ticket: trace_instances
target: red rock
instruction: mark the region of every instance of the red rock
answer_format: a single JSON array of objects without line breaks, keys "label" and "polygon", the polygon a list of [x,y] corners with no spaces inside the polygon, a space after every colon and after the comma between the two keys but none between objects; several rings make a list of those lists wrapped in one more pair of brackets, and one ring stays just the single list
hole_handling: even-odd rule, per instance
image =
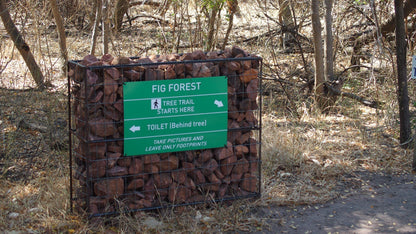
[{"label": "red rock", "polygon": [[186,160],[189,162],[193,161],[196,156],[196,155],[195,151],[185,151]]},{"label": "red rock", "polygon": [[170,61],[177,61],[175,60],[179,59],[179,55],[175,53],[173,53],[168,55],[167,56],[167,60]]},{"label": "red rock", "polygon": [[252,80],[257,79],[258,75],[258,70],[254,69],[250,69],[245,71],[239,76],[241,81],[244,83],[248,83]]},{"label": "red rock", "polygon": [[232,172],[237,174],[241,174],[245,173],[249,171],[249,167],[250,167],[249,161],[244,158],[243,158],[239,160],[238,160],[235,166],[234,167]]},{"label": "red rock", "polygon": [[193,194],[193,192],[190,198],[189,198],[187,202],[191,203],[196,202],[206,201],[206,196],[199,194]]},{"label": "red rock", "polygon": [[114,105],[115,108],[122,113],[123,113],[124,109],[124,108],[123,104],[124,105],[122,100],[119,100],[115,102]]},{"label": "red rock", "polygon": [[153,164],[146,164],[144,168],[144,171],[147,173],[152,173],[152,174],[160,172],[159,171],[159,169],[157,165]]},{"label": "red rock", "polygon": [[206,182],[205,178],[202,172],[201,171],[201,170],[196,169],[191,172],[191,175],[193,179],[197,185],[202,184]]},{"label": "red rock", "polygon": [[104,93],[105,95],[109,95],[113,93],[117,92],[118,88],[118,84],[108,73],[104,73]]},{"label": "red rock", "polygon": [[[159,155],[161,160],[165,160],[168,159],[171,154],[169,153],[162,153],[160,154]],[[176,157],[175,154],[172,154],[172,156]]]},{"label": "red rock", "polygon": [[193,170],[195,167],[196,166],[192,163],[186,162],[182,162],[182,166],[185,170],[186,171],[188,172]]},{"label": "red rock", "polygon": [[114,57],[110,54],[105,54],[101,57],[101,61],[105,62],[106,63],[111,64],[112,60],[113,62]]},{"label": "red rock", "polygon": [[223,178],[222,181],[223,183],[228,185],[231,184],[231,177],[229,176],[225,177],[224,176],[224,180]]},{"label": "red rock", "polygon": [[235,163],[237,162],[237,156],[234,155],[225,159],[221,160],[220,167],[221,173],[225,176],[230,175]]},{"label": "red rock", "polygon": [[145,184],[143,187],[143,194],[145,195],[145,199],[152,201],[154,200],[155,194],[155,185],[153,177],[151,177]]},{"label": "red rock", "polygon": [[191,195],[191,191],[189,188],[175,184],[172,184],[169,188],[169,193],[168,197],[169,201],[176,204],[186,202]]},{"label": "red rock", "polygon": [[216,149],[214,154],[217,160],[221,160],[232,156],[233,155],[234,155],[232,144],[231,142],[227,141],[227,146],[225,147]]},{"label": "red rock", "polygon": [[217,168],[214,172],[217,177],[217,178],[222,179],[224,178],[224,176],[221,172],[219,168]]},{"label": "red rock", "polygon": [[256,100],[258,91],[258,87],[259,79],[254,79],[252,80],[251,80],[247,87],[247,90],[246,90],[248,98],[252,100]]},{"label": "red rock", "polygon": [[113,67],[110,68],[106,68],[104,69],[105,73],[106,73],[111,76],[111,78],[115,81],[119,80],[120,78],[120,72],[118,71],[119,70]]},{"label": "red rock", "polygon": [[242,100],[239,104],[239,110],[242,111],[246,111],[255,109],[252,104],[255,103],[251,100],[249,99],[246,99]]},{"label": "red rock", "polygon": [[256,157],[249,157],[248,160],[250,167],[249,166],[249,171],[252,173],[258,173],[259,171],[258,164],[259,166],[258,162],[259,164],[259,159]]},{"label": "red rock", "polygon": [[[122,119],[122,115],[121,113],[114,110],[109,110],[106,108],[105,107],[104,114],[104,115],[106,118],[114,120],[116,122],[120,121]],[[118,130],[117,131],[118,133]]]},{"label": "red rock", "polygon": [[255,139],[251,138],[248,139],[249,145],[250,155],[255,156],[257,156],[258,152],[257,151],[257,141]]},{"label": "red rock", "polygon": [[[98,142],[96,143],[90,143],[88,144],[89,148],[88,149],[88,153],[92,156],[94,156],[90,159],[104,159],[105,157],[105,153],[107,150],[107,144],[104,142]],[[85,156],[87,152],[87,150],[85,149],[78,153]]]},{"label": "red rock", "polygon": [[144,164],[156,163],[160,162],[160,156],[157,154],[150,154],[152,155],[147,155],[143,156],[143,160]]},{"label": "red rock", "polygon": [[205,164],[201,170],[202,170],[202,172],[205,176],[209,176],[209,175],[213,174],[214,171],[218,168],[218,164],[216,160],[214,159],[209,160],[206,164]]},{"label": "red rock", "polygon": [[215,184],[220,184],[221,182],[221,180],[213,173],[214,174],[209,174],[211,175],[207,176],[209,182]]},{"label": "red rock", "polygon": [[[198,76],[200,69],[201,71],[202,64],[200,63],[194,63],[189,65],[193,66],[188,68],[187,69],[188,73],[192,74],[191,75],[191,77],[200,77]],[[192,68],[191,69],[191,70],[188,69]]]},{"label": "red rock", "polygon": [[231,50],[232,57],[237,57],[239,55],[243,55],[241,56],[246,57],[246,52],[244,50],[237,46],[233,46]]},{"label": "red rock", "polygon": [[123,176],[128,174],[128,169],[125,167],[116,166],[108,170],[107,171],[107,175],[110,177],[114,177]]},{"label": "red rock", "polygon": [[207,59],[218,59],[218,52],[214,51],[209,51],[211,52],[208,52],[206,56],[207,56]]},{"label": "red rock", "polygon": [[99,91],[94,98],[89,101],[93,103],[102,102],[103,92],[101,91]]},{"label": "red rock", "polygon": [[124,182],[122,178],[118,178],[114,179],[110,179],[98,181],[94,184],[94,191],[97,196],[104,196],[108,199],[111,199],[120,195],[123,194],[124,190]]},{"label": "red rock", "polygon": [[239,62],[233,61],[232,62],[228,62],[227,65],[228,69],[231,71],[236,71],[240,69],[241,68],[241,64]]},{"label": "red rock", "polygon": [[212,150],[207,149],[207,150],[202,151],[200,155],[199,156],[200,160],[202,163],[206,162],[214,157],[213,156]]},{"label": "red rock", "polygon": [[[117,162],[118,165],[124,167],[130,167],[131,163],[131,161],[132,161],[130,157],[121,157],[123,158],[119,158]],[[133,174],[131,173],[130,172],[130,168],[129,170],[129,174]]]},{"label": "red rock", "polygon": [[136,190],[143,187],[144,185],[144,180],[142,179],[133,179],[128,185],[127,189],[130,190]]},{"label": "red rock", "polygon": [[194,181],[190,178],[188,177],[184,184],[185,186],[193,191],[194,191],[196,190],[196,186]]},{"label": "red rock", "polygon": [[[112,63],[110,64],[115,65],[124,65],[129,64],[131,63],[130,58],[126,57],[115,57],[112,61]],[[128,68],[122,68],[125,69],[130,69]]]},{"label": "red rock", "polygon": [[238,139],[240,139],[242,135],[242,132],[240,131],[228,131],[227,135],[227,139],[231,142],[235,142],[238,143]]},{"label": "red rock", "polygon": [[201,50],[194,50],[196,51],[192,52],[191,57],[192,55],[192,60],[206,60],[206,56],[204,52]]},{"label": "red rock", "polygon": [[121,157],[121,153],[113,153],[107,152],[106,154],[108,162],[108,167],[111,168],[115,166],[117,162],[117,160]]},{"label": "red rock", "polygon": [[117,153],[121,153],[123,149],[121,146],[119,146],[116,142],[112,142],[108,144],[108,148],[107,146],[109,152]]},{"label": "red rock", "polygon": [[228,185],[224,184],[221,184],[219,189],[217,193],[218,198],[222,198],[225,197],[226,194],[228,189]]},{"label": "red rock", "polygon": [[129,174],[132,175],[136,175],[144,172],[144,169],[142,160],[139,158],[133,158],[131,162],[131,164],[129,168]]},{"label": "red rock", "polygon": [[[241,95],[243,94],[245,90],[241,90],[240,87],[244,87],[244,86],[241,82],[240,78],[239,77],[236,73],[237,72],[231,71],[227,71],[228,75],[228,85],[234,88],[236,92],[235,94],[237,95]],[[222,73],[224,72],[223,70]]]},{"label": "red rock", "polygon": [[220,69],[218,65],[214,65],[214,66],[209,67],[211,75],[212,76],[220,76]]},{"label": "red rock", "polygon": [[81,64],[85,66],[89,66],[89,64],[99,61],[98,60],[94,55],[88,55],[86,56],[85,56],[81,62]]},{"label": "red rock", "polygon": [[142,201],[141,199],[141,202],[144,206],[145,207],[147,208],[152,207],[152,201],[147,199],[143,199]]},{"label": "red rock", "polygon": [[165,71],[165,78],[166,80],[171,79],[175,79],[176,77],[176,73],[174,65],[171,65],[167,67]]},{"label": "red rock", "polygon": [[167,159],[160,161],[159,166],[160,171],[170,171],[178,168],[179,162],[179,158],[173,155],[172,155],[167,158]]},{"label": "red rock", "polygon": [[89,176],[93,178],[97,178],[102,177],[105,175],[106,171],[106,162],[103,160],[97,160],[99,161],[94,161],[90,164],[89,169]]},{"label": "red rock", "polygon": [[249,152],[249,148],[247,146],[243,145],[238,145],[236,146],[235,147],[235,152],[237,156],[243,156],[243,155],[248,153]]},{"label": "red rock", "polygon": [[131,81],[140,81],[142,79],[143,73],[144,72],[140,72],[133,70],[127,70],[125,71],[124,71],[123,75],[128,79]]},{"label": "red rock", "polygon": [[203,65],[200,69],[196,76],[197,77],[210,77],[212,76],[210,68],[206,67],[208,66]]},{"label": "red rock", "polygon": [[150,81],[157,80],[157,76],[158,76],[157,72],[153,69],[149,69],[151,68],[145,70],[145,75],[144,80],[146,81]]},{"label": "red rock", "polygon": [[185,73],[185,64],[175,64],[175,65],[174,69],[176,74],[179,75]]},{"label": "red rock", "polygon": [[99,214],[101,210],[103,210],[105,208],[106,204],[106,200],[98,197],[89,197],[89,212],[92,214]]},{"label": "red rock", "polygon": [[246,133],[242,135],[238,138],[236,138],[236,143],[239,144],[246,144],[246,143],[251,136],[252,134],[253,133],[250,132]]},{"label": "red rock", "polygon": [[241,172],[241,174],[233,173],[231,175],[231,182],[239,182],[241,179],[243,175]]},{"label": "red rock", "polygon": [[245,119],[245,115],[247,115],[243,112],[239,113],[239,115],[236,121],[239,122],[240,122]]},{"label": "red rock", "polygon": [[113,125],[113,120],[105,119],[94,119],[89,122],[89,125],[92,133],[100,137],[103,137],[112,136],[117,130],[114,124]]},{"label": "red rock", "polygon": [[182,170],[178,170],[180,171],[172,171],[172,179],[176,182],[180,184],[184,184],[187,178],[187,174],[186,171]]},{"label": "red rock", "polygon": [[257,119],[254,114],[253,111],[247,111],[246,116],[245,118],[248,123],[253,126],[256,126],[258,123]]},{"label": "red rock", "polygon": [[246,60],[241,62],[242,66],[243,69],[246,70],[250,69],[252,66],[251,60]]},{"label": "red rock", "polygon": [[207,184],[203,186],[205,190],[209,191],[210,192],[215,192],[219,191],[220,187],[220,184]]},{"label": "red rock", "polygon": [[133,200],[135,201],[131,201],[127,202],[127,207],[131,210],[142,209],[144,206],[142,200],[137,200],[139,201]]},{"label": "red rock", "polygon": [[171,175],[167,173],[162,173],[164,174],[155,174],[154,177],[154,181],[157,189],[166,188],[167,188],[171,185],[173,181]]},{"label": "red rock", "polygon": [[190,53],[186,53],[182,55],[179,59],[180,61],[184,61],[193,60],[192,54]]},{"label": "red rock", "polygon": [[[143,57],[141,58],[140,58],[134,61],[134,62],[138,64],[144,64],[142,65],[146,64],[154,63],[153,62],[150,58],[146,57]],[[147,67],[149,67],[148,65]]]},{"label": "red rock", "polygon": [[157,69],[156,70],[156,80],[164,80],[165,78],[165,72],[163,70]]},{"label": "red rock", "polygon": [[257,177],[253,175],[249,174],[251,173],[247,173],[245,174],[244,174],[243,178],[239,185],[240,185],[241,189],[242,189],[249,192],[256,192],[258,191],[257,182]]}]

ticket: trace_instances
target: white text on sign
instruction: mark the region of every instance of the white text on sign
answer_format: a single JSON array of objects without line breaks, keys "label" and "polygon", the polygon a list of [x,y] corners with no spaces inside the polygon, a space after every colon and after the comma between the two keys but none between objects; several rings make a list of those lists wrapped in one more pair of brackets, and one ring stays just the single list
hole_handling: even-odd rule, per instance
[{"label": "white text on sign", "polygon": [[166,85],[165,84],[157,85],[152,85],[152,93],[158,92],[156,93],[172,92],[192,91],[199,90],[200,88],[201,82],[187,82],[185,83],[181,83],[169,84],[166,88]]},{"label": "white text on sign", "polygon": [[186,128],[197,127],[206,127],[207,125],[207,120],[203,120],[205,121],[199,121],[179,122],[162,123],[152,124],[148,124],[147,127],[148,131],[154,131],[170,129]]}]

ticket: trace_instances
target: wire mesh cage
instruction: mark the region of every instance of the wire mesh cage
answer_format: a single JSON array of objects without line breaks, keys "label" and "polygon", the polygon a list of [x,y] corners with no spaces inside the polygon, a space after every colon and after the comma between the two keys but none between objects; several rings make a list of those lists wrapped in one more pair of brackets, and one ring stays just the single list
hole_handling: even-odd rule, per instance
[{"label": "wire mesh cage", "polygon": [[261,172],[261,76],[262,59],[256,56],[252,56],[237,47],[225,51],[204,53],[200,51],[180,55],[174,54],[165,56],[137,57],[113,57],[107,54],[98,59],[93,56],[87,56],[82,60],[69,62],[68,68],[69,118],[71,123],[70,136],[70,180],[71,208],[84,211],[91,217],[116,214],[122,211],[132,212],[137,211],[256,197],[260,196]]}]

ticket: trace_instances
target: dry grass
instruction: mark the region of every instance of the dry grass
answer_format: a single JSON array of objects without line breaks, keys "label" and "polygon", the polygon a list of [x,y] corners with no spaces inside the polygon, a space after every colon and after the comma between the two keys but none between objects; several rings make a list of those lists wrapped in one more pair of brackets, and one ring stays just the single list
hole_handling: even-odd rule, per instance
[{"label": "dry grass", "polygon": [[[311,204],[325,202],[353,191],[358,184],[353,184],[354,173],[361,170],[397,174],[410,172],[412,151],[400,148],[398,141],[398,118],[393,75],[387,61],[380,65],[384,72],[375,73],[365,72],[350,74],[344,87],[347,91],[379,99],[385,103],[382,109],[375,110],[345,98],[340,99],[334,112],[328,115],[317,114],[307,99],[296,98],[295,109],[286,110],[288,101],[283,93],[277,93],[264,98],[264,107],[262,143],[262,198],[254,201],[236,201],[232,204],[212,204],[208,207],[188,207],[113,217],[87,221],[82,215],[69,212],[69,176],[67,143],[65,139],[67,129],[60,126],[60,120],[66,119],[66,78],[60,77],[57,61],[57,39],[54,31],[49,32],[47,28],[36,28],[35,32],[27,32],[28,44],[35,45],[35,53],[46,76],[56,87],[46,92],[28,91],[18,91],[34,86],[29,73],[9,40],[1,42],[1,62],[0,119],[0,232],[17,231],[24,233],[127,233],[149,233],[170,232],[215,233],[231,231],[252,231],[267,228],[264,218],[254,216],[251,211],[259,206]],[[147,35],[144,27],[151,28],[156,27],[140,22],[133,29],[140,28],[136,37],[132,32],[125,32],[115,43],[114,53],[131,56],[138,55],[138,48],[145,48],[158,43],[164,32],[159,26]],[[300,58],[281,54],[274,54],[268,42],[260,40],[257,45],[241,45],[244,49],[257,52],[268,61],[274,60],[279,61],[284,69],[290,70],[285,64],[296,63]],[[70,58],[79,59],[86,55],[89,47],[89,36],[74,32],[68,39]],[[235,39],[239,39],[243,31],[260,34],[255,28],[262,25],[255,11],[242,16]],[[414,96],[415,85],[410,83],[409,89],[410,97]],[[156,47],[145,52],[149,54],[161,53]],[[242,27],[251,21],[259,24]],[[44,37],[30,37],[39,33]],[[43,22],[45,18],[34,19]]]}]

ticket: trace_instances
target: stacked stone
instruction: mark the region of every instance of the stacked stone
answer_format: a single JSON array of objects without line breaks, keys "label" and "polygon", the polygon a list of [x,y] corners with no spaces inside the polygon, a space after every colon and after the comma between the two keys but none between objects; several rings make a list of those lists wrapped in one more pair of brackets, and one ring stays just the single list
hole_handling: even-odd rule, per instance
[{"label": "stacked stone", "polygon": [[[75,160],[77,166],[74,178],[79,181],[77,196],[80,202],[78,205],[93,214],[97,214],[115,211],[116,207],[122,202],[130,209],[153,208],[175,204],[185,204],[204,201],[208,198],[218,200],[258,194],[259,188],[259,168],[258,143],[253,136],[254,130],[258,130],[258,121],[254,113],[258,110],[257,95],[259,81],[258,77],[260,58],[251,56],[237,46],[221,52],[213,52],[205,53],[198,51],[181,55],[175,54],[137,58],[116,57],[106,54],[100,59],[90,55],[79,61],[80,66],[76,64],[69,65],[69,76],[72,82],[72,102],[73,118],[76,130],[74,134],[78,140],[74,150]],[[227,145],[222,148],[136,156],[123,156],[123,82],[205,77],[228,76],[228,134]],[[166,62],[178,62],[167,65]]]}]

